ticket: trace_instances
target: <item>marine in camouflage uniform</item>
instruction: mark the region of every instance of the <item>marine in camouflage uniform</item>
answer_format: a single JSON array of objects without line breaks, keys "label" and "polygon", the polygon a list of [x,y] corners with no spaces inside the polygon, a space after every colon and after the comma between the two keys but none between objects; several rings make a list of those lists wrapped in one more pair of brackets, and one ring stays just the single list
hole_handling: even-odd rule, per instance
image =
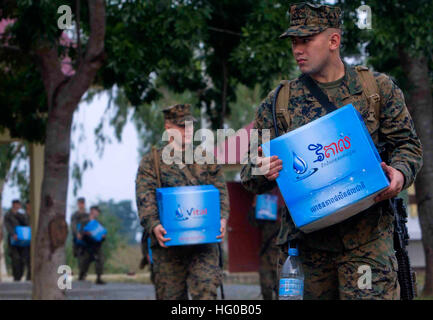
[{"label": "marine in camouflage uniform", "polygon": [[83,198],[78,198],[77,201],[77,205],[79,209],[72,214],[71,219],[71,228],[73,239],[72,237],[73,245],[73,253],[74,257],[78,257],[80,250],[81,245],[77,244],[77,237],[80,232],[80,230],[78,230],[78,224],[80,224],[81,229],[88,220],[89,219],[89,215],[85,210],[85,199]]},{"label": "marine in camouflage uniform", "polygon": [[[256,217],[255,208],[255,202],[248,214],[248,218],[251,225],[260,229],[261,233],[260,261],[259,271],[261,291],[264,300],[272,300],[278,297],[278,293],[277,286],[278,282],[277,275],[277,268],[276,268],[280,251],[276,243],[277,236],[280,228],[280,219],[278,218],[277,221],[258,219]],[[278,210],[278,217],[280,216],[283,208],[279,207]]]},{"label": "marine in camouflage uniform", "polygon": [[[95,261],[96,284],[105,284],[105,281],[102,280],[103,268],[104,268],[105,258],[102,247],[103,243],[105,240],[105,235],[100,242],[93,240],[90,235],[85,232],[84,231],[82,239],[85,245],[79,245],[78,248],[78,255],[77,253],[79,272],[79,280],[85,280],[89,268],[91,263]],[[92,206],[89,214],[87,214],[81,218],[79,223],[81,223],[83,229],[86,225],[86,224],[92,220],[97,220],[100,213],[99,206]]]},{"label": "marine in camouflage uniform", "polygon": [[[140,220],[145,232],[150,234],[153,263],[154,280],[157,299],[171,300],[176,299],[188,300],[188,292],[193,299],[216,299],[218,286],[222,283],[222,271],[219,265],[219,253],[217,244],[210,244],[183,246],[160,247],[154,232],[155,227],[161,225],[155,196],[158,183],[152,152],[143,157],[139,166],[136,179],[136,197]],[[170,187],[200,185],[213,184],[220,192],[221,219],[227,220],[229,216],[229,208],[227,191],[220,165],[216,164],[186,164],[186,169],[175,162],[171,164],[167,164],[162,161],[161,154],[164,146],[157,149],[157,156],[159,163],[160,180],[162,187]],[[189,111],[189,105],[178,104],[163,110],[165,120],[177,126],[184,126],[186,120],[194,120]],[[188,172],[193,176],[194,182],[188,177]]]},{"label": "marine in camouflage uniform", "polygon": [[[305,274],[304,299],[399,299],[399,286],[397,276],[397,263],[393,246],[393,216],[386,201],[381,201],[362,212],[340,223],[312,233],[305,234],[295,227],[287,209],[283,212],[280,232],[276,243],[282,248],[279,261],[279,271],[287,257],[287,241],[297,240]],[[374,78],[378,87],[380,99],[380,117],[376,116],[371,104],[363,94],[363,84],[354,67],[344,64],[344,76],[333,83],[318,83],[331,102],[340,107],[351,103],[360,113],[377,148],[381,144],[387,144],[389,165],[400,172],[404,178],[402,189],[408,188],[413,182],[422,165],[422,147],[414,128],[413,122],[405,104],[403,93],[389,77],[384,74],[374,72]],[[309,37],[330,28],[340,28],[340,11],[338,7],[314,5],[302,3],[291,7],[291,27],[280,37]],[[280,117],[276,121],[281,134],[296,129],[326,114],[326,111],[298,78],[290,82],[290,97],[288,103],[289,124],[287,128]],[[255,158],[242,168],[241,177],[243,185],[253,193],[264,193],[276,187],[276,180],[269,180],[263,175],[252,175],[252,168],[257,165]],[[259,129],[259,145],[251,145],[251,151],[261,144],[261,129],[270,129],[271,139],[275,138],[273,118],[271,106],[274,96],[274,89],[260,105],[256,114],[254,128]],[[362,272],[358,273],[362,266],[371,267],[372,289],[361,289],[358,285]]]},{"label": "marine in camouflage uniform", "polygon": [[12,274],[15,281],[20,281],[24,273],[24,270],[27,269],[26,280],[30,280],[31,276],[30,259],[30,246],[24,247],[17,246],[11,245],[11,239],[15,234],[16,236],[15,229],[18,226],[30,226],[30,219],[27,213],[23,214],[18,212],[21,205],[20,200],[14,200],[12,207],[6,214],[4,218],[4,222],[8,235],[7,241],[8,243],[8,252],[11,259],[12,269]]}]

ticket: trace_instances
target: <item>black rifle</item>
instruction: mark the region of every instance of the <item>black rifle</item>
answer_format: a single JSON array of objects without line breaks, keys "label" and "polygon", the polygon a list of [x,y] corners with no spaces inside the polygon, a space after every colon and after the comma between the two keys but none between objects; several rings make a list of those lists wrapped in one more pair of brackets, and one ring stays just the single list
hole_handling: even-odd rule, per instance
[{"label": "black rifle", "polygon": [[416,275],[411,267],[407,249],[409,237],[408,230],[406,225],[407,221],[407,212],[402,198],[393,198],[388,201],[394,214],[394,247],[398,265],[398,279],[400,286],[400,300],[413,300],[417,296],[416,283]]},{"label": "black rifle", "polygon": [[[394,216],[394,249],[398,264],[398,279],[400,286],[400,300],[412,300],[417,296],[416,281],[416,273],[412,270],[408,254],[406,247],[408,246],[409,235],[408,230],[406,225],[408,217],[406,207],[402,198],[393,198],[388,200],[389,206]],[[389,166],[389,145],[380,142],[378,146],[378,151],[382,160]]]},{"label": "black rifle", "polygon": [[221,269],[222,274],[221,285],[220,283],[221,296],[222,300],[225,300],[225,298],[223,284],[224,273],[223,268],[224,264],[223,259],[223,253],[220,242],[219,244],[218,242],[219,260],[219,265]]}]

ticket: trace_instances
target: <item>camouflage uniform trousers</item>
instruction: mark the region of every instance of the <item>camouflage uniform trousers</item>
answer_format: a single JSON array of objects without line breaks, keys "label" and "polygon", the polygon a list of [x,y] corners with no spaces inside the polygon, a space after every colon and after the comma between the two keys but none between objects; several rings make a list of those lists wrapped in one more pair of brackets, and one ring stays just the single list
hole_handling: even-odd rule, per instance
[{"label": "camouflage uniform trousers", "polygon": [[79,271],[81,276],[85,277],[91,264],[94,260],[95,264],[95,273],[98,275],[103,275],[104,257],[102,249],[102,244],[95,244],[87,247],[83,246],[77,246],[77,254]]},{"label": "camouflage uniform trousers", "polygon": [[222,272],[219,266],[219,254],[217,244],[203,244],[205,245],[177,246],[166,248],[158,246],[152,247],[153,268],[156,297],[159,300],[188,300],[188,292],[193,300],[215,300],[217,297],[217,289],[220,285],[222,280]]},{"label": "camouflage uniform trousers", "polygon": [[[260,264],[259,269],[261,292],[264,300],[272,300],[278,297],[278,293],[277,288],[278,288],[277,271],[277,264],[280,251],[278,247],[271,243],[260,258]],[[275,293],[275,298],[273,298],[273,293]]]},{"label": "camouflage uniform trousers", "polygon": [[30,280],[31,275],[30,260],[30,247],[22,247],[9,245],[8,252],[9,250],[9,255],[11,259],[12,271],[14,281],[20,281],[24,273],[24,270],[27,269],[27,273],[26,280]]},{"label": "camouflage uniform trousers", "polygon": [[[347,300],[398,300],[400,296],[400,289],[397,274],[398,267],[393,246],[393,238],[392,233],[382,233],[379,238],[356,248],[338,253],[306,248],[299,242],[299,249],[300,259],[302,263],[305,278],[304,285],[304,300],[332,300],[336,299]],[[287,257],[287,250],[281,251],[278,266],[279,273]],[[366,279],[367,273],[364,268],[371,268],[371,288],[365,288],[368,283]]]}]

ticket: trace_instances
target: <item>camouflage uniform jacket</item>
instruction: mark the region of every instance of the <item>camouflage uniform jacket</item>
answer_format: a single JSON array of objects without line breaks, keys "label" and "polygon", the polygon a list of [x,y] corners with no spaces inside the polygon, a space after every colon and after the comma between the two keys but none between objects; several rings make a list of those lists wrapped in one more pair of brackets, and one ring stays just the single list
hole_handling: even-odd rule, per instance
[{"label": "camouflage uniform jacket", "polygon": [[85,224],[89,221],[90,217],[88,213],[84,212],[76,211],[71,217],[71,228],[73,236],[76,237],[78,232],[77,227],[78,224],[80,224],[80,227],[83,228]]},{"label": "camouflage uniform jacket", "polygon": [[[349,66],[345,65],[345,76],[335,96],[329,96],[330,101],[339,107],[352,103],[362,116],[370,134],[376,146],[380,143],[388,143],[388,151],[389,165],[402,172],[405,181],[403,189],[408,188],[413,182],[422,165],[422,147],[414,128],[413,122],[405,104],[403,93],[387,75],[374,72],[374,76],[378,85],[380,98],[380,116],[378,121],[373,108],[368,103],[364,97],[362,84],[354,68]],[[293,238],[303,238],[307,246],[318,249],[338,252],[345,249],[351,249],[378,238],[382,232],[392,232],[393,228],[392,224],[393,218],[385,207],[380,204],[376,204],[363,212],[336,225],[308,234],[304,234],[295,227],[286,208],[282,216],[282,226],[276,243],[282,245]],[[290,122],[288,130],[283,127],[281,119],[277,119],[279,132],[286,132],[296,129],[328,113],[312,95],[298,78],[290,82],[291,95],[288,108]],[[252,175],[251,172],[254,161],[250,161],[242,168],[241,175],[242,183],[247,190],[258,194],[267,192],[277,186],[275,181],[270,182],[264,176]],[[259,107],[256,113],[254,128],[259,129],[259,146],[261,142],[261,129],[270,129],[271,139],[275,138],[275,132],[273,127],[272,104],[274,92],[273,90]],[[250,145],[251,149],[259,147],[256,145]]]},{"label": "camouflage uniform jacket", "polygon": [[[142,158],[139,166],[136,178],[136,201],[141,225],[144,227],[144,232],[150,235],[151,239],[151,246],[157,245],[157,241],[153,233],[153,228],[162,222],[160,221],[156,199],[157,178],[151,151]],[[229,204],[227,188],[225,183],[223,174],[221,170],[221,166],[217,164],[186,164],[191,174],[196,178],[200,185],[212,184],[220,191],[220,202],[221,218],[229,219]],[[160,172],[161,186],[164,187],[190,186],[194,185],[176,163],[166,164],[161,160],[161,155],[163,146],[158,151],[160,162]]]}]

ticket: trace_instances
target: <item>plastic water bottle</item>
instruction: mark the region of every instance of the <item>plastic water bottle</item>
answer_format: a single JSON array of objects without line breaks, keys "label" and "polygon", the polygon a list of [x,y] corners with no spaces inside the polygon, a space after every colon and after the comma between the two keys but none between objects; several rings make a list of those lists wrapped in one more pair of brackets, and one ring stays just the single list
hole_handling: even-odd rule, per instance
[{"label": "plastic water bottle", "polygon": [[279,287],[279,300],[303,300],[304,276],[302,266],[298,256],[299,254],[297,248],[290,248],[290,244],[288,252],[289,255],[284,264],[281,273]]}]

